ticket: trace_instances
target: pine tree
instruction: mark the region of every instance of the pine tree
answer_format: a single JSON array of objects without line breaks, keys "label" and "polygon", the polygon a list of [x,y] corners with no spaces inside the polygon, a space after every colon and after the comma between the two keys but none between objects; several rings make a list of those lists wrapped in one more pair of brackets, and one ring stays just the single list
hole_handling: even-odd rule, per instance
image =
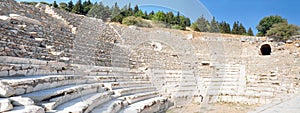
[{"label": "pine tree", "polygon": [[72,0],[69,1],[71,2],[68,2],[67,11],[70,12],[71,12],[74,6],[73,2],[72,1]]},{"label": "pine tree", "polygon": [[177,15],[175,18],[177,18],[175,20],[175,24],[180,24],[180,12],[178,10]]},{"label": "pine tree", "polygon": [[135,15],[134,14],[133,9],[131,7],[131,3],[129,3],[128,8],[126,15],[126,17],[131,16]]},{"label": "pine tree", "polygon": [[179,26],[183,27],[182,28],[183,31],[186,27],[185,22],[185,17],[184,16],[180,16],[180,22]]},{"label": "pine tree", "polygon": [[238,22],[234,22],[232,30],[232,34],[239,34],[239,22],[237,21]]},{"label": "pine tree", "polygon": [[144,17],[142,18],[146,19],[149,19],[149,16],[146,10],[144,13]]},{"label": "pine tree", "polygon": [[246,35],[246,30],[244,26],[243,27],[242,23],[240,23],[238,33],[240,35]]},{"label": "pine tree", "polygon": [[191,26],[191,22],[189,18],[187,18],[189,17],[185,18],[185,26]]},{"label": "pine tree", "polygon": [[154,11],[151,11],[148,16],[149,19],[152,20],[155,14]]},{"label": "pine tree", "polygon": [[219,28],[218,23],[215,19],[215,17],[212,18],[214,19],[212,19],[210,24],[210,28],[209,32],[216,33],[216,32],[220,32]]},{"label": "pine tree", "polygon": [[251,28],[250,26],[247,32],[247,35],[252,36],[254,36],[253,32]]},{"label": "pine tree", "polygon": [[227,33],[225,32],[226,30],[226,22],[222,21],[223,22],[219,23],[219,28],[221,33]]},{"label": "pine tree", "polygon": [[164,12],[160,11],[159,11],[157,12],[156,12],[152,19],[152,20],[157,21],[166,22],[166,16]]},{"label": "pine tree", "polygon": [[68,11],[68,6],[65,2],[61,2],[60,4],[59,2],[59,8],[63,10]]},{"label": "pine tree", "polygon": [[114,5],[111,9],[111,11],[112,19],[113,19],[121,13],[121,11],[116,1]]},{"label": "pine tree", "polygon": [[135,14],[139,12],[139,8],[137,4],[134,8],[133,14]]},{"label": "pine tree", "polygon": [[56,7],[57,9],[58,5],[55,0],[52,5],[55,9]]},{"label": "pine tree", "polygon": [[209,30],[210,25],[208,21],[203,17],[205,16],[200,16],[202,17],[198,18],[196,22],[192,24],[191,28],[196,31],[204,32],[208,32]]},{"label": "pine tree", "polygon": [[173,12],[168,12],[166,15],[166,22],[169,24],[175,24],[174,20],[174,16]]},{"label": "pine tree", "polygon": [[230,33],[228,34],[232,33],[230,26],[230,24],[229,23],[225,23],[225,33]]},{"label": "pine tree", "polygon": [[72,10],[73,13],[79,14],[83,14],[83,6],[81,2],[81,0],[77,0],[79,1],[77,2]]},{"label": "pine tree", "polygon": [[85,16],[88,12],[93,6],[93,5],[90,0],[86,1],[84,1],[83,4],[83,13]]}]

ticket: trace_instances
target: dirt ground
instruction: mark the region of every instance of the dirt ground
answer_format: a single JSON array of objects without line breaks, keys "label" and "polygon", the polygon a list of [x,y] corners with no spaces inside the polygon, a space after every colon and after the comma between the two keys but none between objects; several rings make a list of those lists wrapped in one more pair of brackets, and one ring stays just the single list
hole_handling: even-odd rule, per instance
[{"label": "dirt ground", "polygon": [[167,113],[246,113],[250,111],[252,111],[257,107],[259,106],[255,105],[250,106],[246,105],[230,104],[210,104],[205,106],[201,106],[200,104],[191,103],[186,106],[182,107],[173,107],[168,110]]}]

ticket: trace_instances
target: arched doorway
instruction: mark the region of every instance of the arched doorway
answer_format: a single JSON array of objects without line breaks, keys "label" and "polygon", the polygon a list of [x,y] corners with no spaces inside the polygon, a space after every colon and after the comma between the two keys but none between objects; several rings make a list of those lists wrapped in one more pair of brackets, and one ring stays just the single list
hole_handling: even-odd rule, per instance
[{"label": "arched doorway", "polygon": [[260,50],[262,55],[271,55],[271,46],[269,44],[265,44],[261,46]]}]

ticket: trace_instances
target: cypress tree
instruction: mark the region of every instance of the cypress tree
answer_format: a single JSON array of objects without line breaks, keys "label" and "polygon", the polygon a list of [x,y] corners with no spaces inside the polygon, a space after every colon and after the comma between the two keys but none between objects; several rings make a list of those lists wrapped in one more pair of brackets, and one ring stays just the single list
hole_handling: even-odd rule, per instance
[{"label": "cypress tree", "polygon": [[53,2],[53,7],[56,8],[58,7],[58,3],[57,5],[56,1]]},{"label": "cypress tree", "polygon": [[247,32],[247,35],[252,36],[254,36],[253,32],[251,28],[250,26]]},{"label": "cypress tree", "polygon": [[77,2],[72,10],[73,13],[79,14],[83,14],[83,6],[81,2],[81,0],[77,0],[79,1]]},{"label": "cypress tree", "polygon": [[210,26],[211,24],[209,32],[211,32],[215,33],[220,31],[218,27],[218,24],[216,20],[215,21],[215,17],[213,17],[213,19],[211,21]]},{"label": "cypress tree", "polygon": [[238,22],[234,22],[232,30],[232,34],[239,34],[239,22],[237,21]]},{"label": "cypress tree", "polygon": [[73,2],[72,1],[72,0],[69,1],[71,2],[68,2],[67,11],[70,12],[71,12],[74,6]]},{"label": "cypress tree", "polygon": [[244,26],[243,27],[242,23],[240,23],[238,33],[240,35],[246,35],[246,30]]}]

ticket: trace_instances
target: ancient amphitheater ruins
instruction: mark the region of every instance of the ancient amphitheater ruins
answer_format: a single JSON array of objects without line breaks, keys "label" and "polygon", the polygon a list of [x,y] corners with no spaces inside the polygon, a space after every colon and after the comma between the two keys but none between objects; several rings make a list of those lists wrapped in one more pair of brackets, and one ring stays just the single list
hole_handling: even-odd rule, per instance
[{"label": "ancient amphitheater ruins", "polygon": [[98,19],[72,14],[43,5],[31,6],[20,4],[12,0],[0,0],[0,108],[0,112],[11,113],[42,113],[46,112],[79,113],[122,112],[126,113],[143,112],[164,112],[171,107],[181,107],[191,103],[199,103],[202,107],[196,109],[202,110],[211,103],[232,103],[246,105],[256,105],[260,106],[267,105],[290,98],[299,92],[300,78],[300,54],[299,41],[287,43],[277,43],[267,38],[219,34],[202,33],[189,31],[182,31],[158,28],[141,28],[110,23],[106,23]]}]

